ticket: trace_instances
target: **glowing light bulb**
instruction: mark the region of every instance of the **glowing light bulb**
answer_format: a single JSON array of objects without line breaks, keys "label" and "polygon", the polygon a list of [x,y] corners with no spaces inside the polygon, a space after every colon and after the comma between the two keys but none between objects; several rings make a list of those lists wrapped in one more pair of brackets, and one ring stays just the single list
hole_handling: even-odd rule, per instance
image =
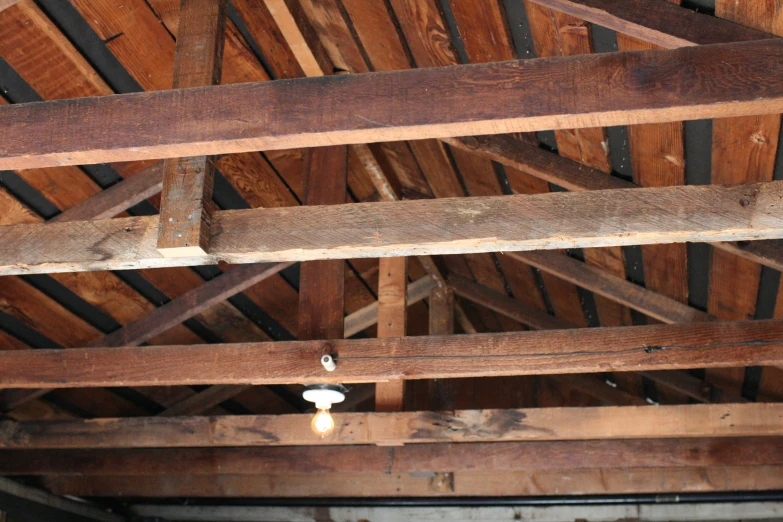
[{"label": "glowing light bulb", "polygon": [[327,408],[319,408],[311,423],[311,427],[314,433],[322,438],[324,438],[329,435],[334,431],[335,425],[333,418],[330,413],[328,406]]}]

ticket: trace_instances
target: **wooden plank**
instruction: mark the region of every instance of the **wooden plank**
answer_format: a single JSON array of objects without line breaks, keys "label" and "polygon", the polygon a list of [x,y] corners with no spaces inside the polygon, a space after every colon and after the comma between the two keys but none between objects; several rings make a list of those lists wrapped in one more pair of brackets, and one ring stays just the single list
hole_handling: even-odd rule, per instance
[{"label": "wooden plank", "polygon": [[[779,60],[783,40],[763,41],[637,53],[619,53],[354,75],[274,82],[252,83],[124,95],[0,107],[0,143],[0,169],[14,169],[311,146],[616,125],[763,114],[783,111],[783,82]],[[141,134],[132,131],[140,126],[159,131]],[[551,89],[550,85],[575,85],[576,89]],[[57,132],[33,132],[44,124]],[[300,117],[287,118],[294,110]]]},{"label": "wooden plank", "polygon": [[550,315],[541,309],[530,306],[520,301],[462,277],[450,275],[447,282],[456,294],[478,304],[514,319],[534,329],[539,330],[574,328],[575,326],[562,319]]},{"label": "wooden plank", "polygon": [[[407,316],[406,288],[408,261],[406,256],[380,259],[378,294],[378,338],[400,338],[406,336]],[[403,411],[405,396],[405,383],[401,379],[390,382],[376,384],[376,411],[382,412],[397,411]]]},{"label": "wooden plank", "polygon": [[[0,226],[0,239],[4,247],[0,255],[0,275],[215,264],[221,261],[237,264],[433,254],[448,254],[670,243],[674,242],[772,239],[783,237],[783,220],[780,212],[783,181],[730,186],[698,186],[647,188],[624,191],[601,191],[389,202],[215,212],[210,256],[165,259],[156,249],[157,215],[84,222]],[[582,209],[578,220],[573,219],[572,208]],[[33,245],[27,239],[33,235],[39,240]]]},{"label": "wooden plank", "polygon": [[78,204],[68,209],[51,219],[50,222],[79,221],[94,219],[107,219],[115,217],[131,207],[157,194],[162,190],[163,168],[163,162],[157,162],[129,178],[101,191]]},{"label": "wooden plank", "polygon": [[1,478],[0,483],[0,494],[2,498],[2,520],[7,520],[12,517],[18,519],[59,520],[75,522],[122,522],[126,518],[98,507],[53,495],[46,491],[21,484],[9,479]]},{"label": "wooden plank", "polygon": [[[340,260],[321,260],[302,264],[300,271],[300,294],[298,338],[303,340],[318,339],[341,339],[344,335],[344,305],[345,263]],[[338,205],[346,200],[347,147],[336,146],[312,149],[305,154],[305,205]],[[325,206],[317,208],[330,208]]]},{"label": "wooden plank", "polygon": [[[345,337],[348,338],[364,330],[377,323],[378,319],[378,302],[376,301],[345,317]],[[436,283],[431,276],[425,276],[408,285],[406,299],[408,307],[425,299],[429,294],[430,290],[436,286]]]},{"label": "wooden plank", "polygon": [[4,10],[14,5],[20,1],[21,0],[0,0],[0,11]]},{"label": "wooden plank", "polygon": [[158,415],[170,417],[199,414],[221,403],[238,395],[252,386],[248,385],[240,385],[238,386],[212,386],[202,391],[172,405]]},{"label": "wooden plank", "polygon": [[677,4],[655,0],[633,0],[627,1],[605,0],[527,0],[529,1],[611,29],[665,48],[768,39],[776,36],[693,10],[679,7]]},{"label": "wooden plank", "polygon": [[684,323],[700,321],[709,321],[713,319],[707,314],[678,301],[657,293],[608,273],[602,270],[566,256],[544,252],[515,252],[506,254],[586,289],[627,306],[665,323]]},{"label": "wooden plank", "polygon": [[[742,183],[748,181],[763,181],[773,179],[781,125],[780,110],[775,113],[757,117],[721,118],[714,120],[712,126],[712,183]],[[713,249],[710,265],[708,311],[717,318],[727,320],[744,317],[755,318],[761,275],[761,266],[750,260],[738,257],[717,249]],[[716,15],[748,26],[773,30],[770,21],[779,20],[778,34],[783,36],[783,5],[770,2],[759,2],[767,5],[763,8],[737,9],[730,1],[716,0]],[[730,388],[737,394],[741,393],[745,375],[743,370],[708,372],[708,380]]]},{"label": "wooden plank", "polygon": [[[780,365],[783,360],[782,321],[716,322],[593,329],[575,329],[468,335],[345,340],[244,343],[215,345],[157,346],[0,352],[0,386],[16,388],[193,385],[202,384],[278,384],[336,382],[383,382],[391,380],[629,371]],[[328,348],[340,358],[335,372],[325,371],[320,362],[322,351]]]},{"label": "wooden plank", "polygon": [[723,466],[783,466],[783,446],[777,437],[738,438],[606,440],[428,444],[414,444],[401,447],[355,446],[318,446],[251,448],[224,448],[57,450],[26,450],[0,451],[0,472],[5,476],[76,476],[242,475],[301,473],[419,473],[471,471],[558,470],[638,468],[677,468]]},{"label": "wooden plank", "polygon": [[[559,471],[527,472],[456,472],[448,487],[437,487],[438,477],[402,474],[354,474],[227,476],[184,477],[180,476],[150,477],[141,480],[137,477],[76,477],[51,481],[48,487],[59,494],[68,494],[86,497],[135,497],[186,498],[198,497],[215,498],[223,497],[320,498],[371,497],[391,498],[428,497],[462,498],[466,497],[591,495],[612,494],[665,494],[778,490],[783,483],[783,467],[722,467],[679,469],[662,469],[582,470],[566,473]],[[586,513],[580,510],[575,517],[571,512],[566,521],[583,517]],[[317,508],[319,518],[325,514],[325,508]],[[638,513],[633,510],[629,518],[638,518]]]},{"label": "wooden plank", "polygon": [[[438,287],[431,290],[429,301],[430,312],[429,317],[429,335],[437,336],[454,335],[454,293],[452,289]],[[454,410],[454,383],[449,380],[439,379],[428,381],[427,386],[427,409],[438,411]]]},{"label": "wooden plank", "polygon": [[[638,185],[584,166],[561,156],[547,152],[519,141],[511,136],[483,136],[449,139],[445,140],[449,145],[474,151],[502,164],[572,191],[634,188]],[[783,270],[783,242],[776,240],[770,241],[757,241],[739,244],[734,242],[713,243],[714,247],[779,270]],[[510,181],[513,185],[516,174],[514,170],[506,170]]]},{"label": "wooden plank", "polygon": [[[769,437],[783,435],[783,405],[774,403],[748,403],[750,404],[603,407],[583,408],[541,408],[510,410],[468,410],[452,412],[336,413],[336,433],[320,442],[331,445],[357,445],[382,443],[407,444],[458,442],[468,443],[487,442],[693,438],[702,437]],[[292,415],[199,417],[164,417],[73,420],[0,421],[0,447],[7,449],[65,449],[288,446],[308,446],[320,441],[308,428],[311,415]]]},{"label": "wooden plank", "polygon": [[646,405],[647,401],[643,398],[618,388],[617,385],[611,385],[599,377],[587,375],[558,375],[551,378],[559,384],[577,390],[586,395],[594,398],[607,405],[616,406]]},{"label": "wooden plank", "polygon": [[[158,239],[158,250],[166,257],[179,257],[206,255],[209,245],[209,233],[215,166],[215,157],[194,155],[184,158],[174,158],[165,160],[160,212],[161,216]],[[180,89],[219,85],[222,69],[224,40],[226,20],[227,0],[180,0],[177,45],[175,59],[173,89]]]},{"label": "wooden plank", "polygon": [[701,402],[724,403],[744,403],[749,401],[740,395],[728,390],[721,389],[714,385],[683,372],[642,372],[642,375],[656,383],[675,390],[685,395]]},{"label": "wooden plank", "polygon": [[521,507],[517,506],[425,507],[297,507],[235,506],[169,506],[156,504],[132,506],[132,510],[137,515],[168,520],[186,520],[190,522],[222,520],[222,521],[271,520],[275,521],[294,520],[301,522],[320,522],[325,516],[329,520],[371,520],[377,522],[388,522],[398,520],[449,520],[458,521],[491,520],[501,522],[509,522],[517,520],[533,520],[548,522],[577,520],[594,521],[623,520],[636,520],[640,522],[658,522],[663,520],[718,521],[735,521],[746,519],[773,519],[783,514],[783,504],[772,502],[715,502],[708,504],[678,504],[589,505]]}]

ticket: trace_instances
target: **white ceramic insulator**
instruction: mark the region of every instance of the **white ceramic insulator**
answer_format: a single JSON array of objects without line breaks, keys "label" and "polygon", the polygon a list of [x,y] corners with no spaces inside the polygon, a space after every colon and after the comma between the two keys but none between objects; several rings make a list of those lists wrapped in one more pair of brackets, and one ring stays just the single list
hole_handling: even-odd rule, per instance
[{"label": "white ceramic insulator", "polygon": [[336,370],[336,363],[334,359],[331,355],[323,355],[321,358],[321,362],[323,366],[327,371],[331,372]]}]

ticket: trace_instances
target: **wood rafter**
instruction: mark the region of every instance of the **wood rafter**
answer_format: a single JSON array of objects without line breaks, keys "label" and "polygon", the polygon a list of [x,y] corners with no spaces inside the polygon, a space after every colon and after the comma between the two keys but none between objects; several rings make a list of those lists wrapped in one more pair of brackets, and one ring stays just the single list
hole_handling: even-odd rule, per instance
[{"label": "wood rafter", "polygon": [[[332,382],[359,383],[406,379],[424,379],[679,369],[783,365],[783,320],[724,322],[587,329],[551,330],[494,334],[367,339],[151,347],[95,348],[60,350],[29,350],[0,352],[0,386],[16,388],[48,388],[217,384],[278,384]],[[339,362],[336,372],[326,372],[319,361],[326,348],[336,355]]]},{"label": "wood rafter", "polygon": [[[111,269],[123,269],[228,263],[246,263],[431,254],[448,254],[703,241],[770,239],[783,237],[783,220],[780,216],[782,181],[732,186],[702,186],[647,188],[625,191],[602,191],[354,204],[326,206],[223,211],[214,213],[210,256],[165,258],[156,251],[157,216],[70,223],[16,225],[0,227],[0,241],[5,245],[0,255],[0,275]],[[582,208],[578,221],[573,218],[572,208]],[[34,234],[38,241],[35,246],[26,240]]]},{"label": "wood rafter", "polygon": [[[71,100],[0,107],[0,141],[4,144],[0,158],[0,169],[14,169],[326,145],[629,124],[762,114],[783,112],[783,82],[779,59],[783,41],[775,40],[693,47],[660,52],[619,53],[354,75],[275,82],[252,83]],[[157,130],[143,134],[132,131],[140,127]],[[551,89],[552,85],[578,86],[574,89]],[[54,132],[33,132],[43,125]],[[70,123],[77,120],[85,123],[78,128]],[[301,117],[287,118],[294,111]]]},{"label": "wood rafter", "polygon": [[[783,404],[752,404],[602,407],[592,408],[543,408],[508,410],[474,410],[442,412],[335,413],[338,429],[321,443],[331,445],[362,445],[367,444],[392,445],[455,442],[492,442],[658,438],[777,436],[783,435]],[[103,419],[98,422],[87,420],[0,422],[0,449],[145,448],[271,446],[309,446],[321,440],[308,429],[311,415],[167,417]]]}]

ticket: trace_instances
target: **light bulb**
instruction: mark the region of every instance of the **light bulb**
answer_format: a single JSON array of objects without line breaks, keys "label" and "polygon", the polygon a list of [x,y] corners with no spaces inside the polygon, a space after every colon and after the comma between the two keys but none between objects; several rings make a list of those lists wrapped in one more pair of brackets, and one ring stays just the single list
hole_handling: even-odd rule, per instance
[{"label": "light bulb", "polygon": [[329,408],[319,408],[311,423],[311,427],[314,433],[322,438],[326,437],[332,433],[335,427],[335,424],[333,418],[330,413]]}]

